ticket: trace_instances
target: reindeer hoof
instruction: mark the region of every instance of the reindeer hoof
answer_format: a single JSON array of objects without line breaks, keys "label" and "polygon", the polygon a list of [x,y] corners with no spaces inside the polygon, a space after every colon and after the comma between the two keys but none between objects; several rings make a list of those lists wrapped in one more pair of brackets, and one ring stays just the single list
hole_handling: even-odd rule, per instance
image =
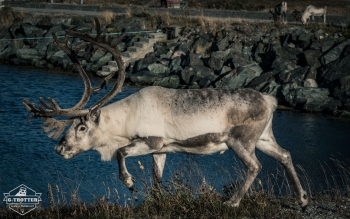
[{"label": "reindeer hoof", "polygon": [[132,187],[133,189],[135,180],[131,175],[127,175],[125,176],[126,175],[121,175],[120,178],[121,180],[124,184],[126,186],[131,190]]}]

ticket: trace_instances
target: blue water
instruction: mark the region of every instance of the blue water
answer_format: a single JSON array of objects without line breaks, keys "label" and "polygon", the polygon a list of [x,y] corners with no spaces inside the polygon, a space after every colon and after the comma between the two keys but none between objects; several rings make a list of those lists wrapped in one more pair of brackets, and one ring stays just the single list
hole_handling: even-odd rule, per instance
[{"label": "blue water", "polygon": [[[69,203],[72,191],[78,191],[78,196],[84,201],[90,201],[104,196],[106,198],[115,196],[116,190],[121,203],[134,204],[133,195],[122,184],[118,178],[118,165],[116,161],[108,162],[102,162],[98,153],[94,151],[86,152],[70,160],[66,160],[55,153],[54,148],[57,141],[47,138],[41,128],[41,120],[33,117],[30,125],[26,123],[28,114],[22,104],[24,98],[29,98],[33,102],[38,103],[39,97],[52,97],[57,100],[62,107],[71,107],[79,100],[83,91],[83,84],[81,78],[76,74],[68,74],[32,69],[22,69],[17,67],[2,65],[0,69],[1,96],[0,97],[0,194],[8,192],[23,183],[37,192],[41,192],[44,205],[48,204],[47,192],[49,183],[54,189],[55,198],[62,201],[64,196]],[[299,165],[305,170],[306,175],[297,168],[302,180],[303,185],[309,184],[312,190],[326,187],[325,175],[323,169],[330,169],[332,173],[336,174],[336,170],[330,160],[332,157],[342,160],[347,160],[350,156],[350,122],[328,118],[319,115],[305,114],[289,111],[277,110],[273,122],[274,133],[277,140],[280,145],[291,152],[294,164]],[[204,176],[207,183],[214,185],[218,192],[222,191],[223,186],[240,179],[237,169],[243,166],[231,151],[226,151],[223,155],[217,154],[209,156],[192,156],[181,154],[169,154],[164,172],[164,182],[180,170],[191,176],[191,180],[201,182]],[[152,158],[150,154],[146,156],[127,158],[127,167],[137,180],[136,189],[142,190],[143,186],[151,183],[150,179],[152,167]],[[259,177],[265,182],[280,174],[280,168],[275,160],[257,151],[257,155],[263,166],[263,170]],[[139,90],[135,87],[124,87],[122,93],[117,95],[113,101],[123,98]],[[101,93],[94,95],[90,102],[100,98],[108,91],[101,91]],[[96,86],[101,83],[101,79],[93,78],[92,83]],[[139,167],[138,160],[144,165],[144,170]],[[56,191],[56,185],[60,189]]]}]

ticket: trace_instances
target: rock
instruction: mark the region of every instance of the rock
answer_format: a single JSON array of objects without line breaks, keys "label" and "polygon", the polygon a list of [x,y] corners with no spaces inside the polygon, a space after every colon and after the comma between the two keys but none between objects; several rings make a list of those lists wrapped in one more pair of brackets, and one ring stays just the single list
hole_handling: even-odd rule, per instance
[{"label": "rock", "polygon": [[237,52],[230,52],[226,57],[226,59],[224,63],[224,65],[228,66],[233,69],[234,68],[239,68],[237,67],[248,65],[253,63],[255,63],[241,56],[243,55],[240,54],[235,53]]},{"label": "rock", "polygon": [[198,37],[193,45],[192,49],[193,53],[199,54],[203,54],[208,50],[206,49],[210,48],[212,44],[210,35],[206,34],[203,34]]},{"label": "rock", "polygon": [[31,62],[31,65],[34,66],[38,68],[46,68],[47,66],[47,61],[42,59],[41,60],[35,59],[34,58]]},{"label": "rock", "polygon": [[65,27],[69,27],[71,24],[71,18],[63,17],[52,17],[51,22],[53,26],[58,26],[63,25],[63,28],[66,29]]},{"label": "rock", "polygon": [[305,59],[304,61],[307,62],[303,65],[307,65],[316,69],[320,67],[321,65],[319,58],[323,55],[321,54],[323,53],[318,50],[308,50],[303,52]]},{"label": "rock", "polygon": [[212,51],[224,51],[229,45],[229,36],[227,36],[225,37],[214,43],[213,43],[212,47]]},{"label": "rock", "polygon": [[291,41],[291,39],[292,35],[288,33],[286,34],[282,37],[281,36],[282,45],[281,43],[282,47],[287,47],[287,46]]},{"label": "rock", "polygon": [[264,73],[259,76],[254,78],[247,86],[249,88],[251,88],[260,91],[264,86],[272,81],[275,81],[273,76],[272,73],[273,72],[268,72]]},{"label": "rock", "polygon": [[34,59],[39,59],[43,58],[36,49],[19,49],[16,51],[16,55],[19,59],[26,60],[30,61]]},{"label": "rock", "polygon": [[191,89],[200,89],[200,87],[197,82],[195,82],[190,86],[187,88]]},{"label": "rock", "polygon": [[92,56],[90,59],[90,62],[94,63],[96,61],[102,58],[106,53],[106,52],[100,49],[98,49]]},{"label": "rock", "polygon": [[43,29],[48,30],[53,26],[51,22],[51,17],[49,16],[45,16],[43,17],[36,23],[36,27]]},{"label": "rock", "polygon": [[43,30],[35,26],[34,26],[27,24],[21,24],[19,30],[21,34],[25,37],[42,37],[43,35]]},{"label": "rock", "polygon": [[161,64],[155,63],[153,63],[149,65],[148,64],[147,68],[151,74],[165,76],[169,75],[170,71],[171,70],[167,67]]},{"label": "rock", "polygon": [[224,62],[225,56],[225,52],[221,51],[219,51],[211,53],[211,55],[208,61],[208,66],[215,71],[218,71],[222,69]]},{"label": "rock", "polygon": [[179,76],[175,75],[169,75],[171,76],[164,77],[157,80],[152,84],[155,86],[160,86],[168,88],[174,88],[174,89],[178,87],[180,82],[180,80]]},{"label": "rock", "polygon": [[[152,85],[157,81],[163,78],[162,76],[158,75],[151,74],[148,70],[142,70],[134,74],[130,75],[130,80],[134,83],[142,85]],[[158,83],[160,83],[159,81]]]},{"label": "rock", "polygon": [[305,111],[312,112],[332,112],[336,110],[342,106],[341,101],[335,99],[328,96],[329,92],[328,89],[322,88],[302,88],[298,87],[298,88],[290,90],[290,92],[284,97],[290,105],[297,109],[301,109]]},{"label": "rock", "polygon": [[183,60],[182,64],[180,65],[183,67],[189,66],[191,67],[195,66],[199,66],[203,65],[203,61],[201,59],[202,55],[201,54],[197,54],[190,52],[189,51],[186,55],[186,56]]},{"label": "rock", "polygon": [[308,31],[307,32],[306,30],[302,32],[298,35],[297,40],[298,38],[298,47],[303,48],[304,48],[310,45],[311,37],[314,35]]},{"label": "rock", "polygon": [[325,75],[324,78],[325,79],[329,81],[334,81],[338,80],[344,75],[350,75],[349,68],[350,70],[350,55],[349,55],[344,58],[337,64],[331,67]]},{"label": "rock", "polygon": [[276,75],[282,72],[288,72],[298,67],[294,62],[285,60],[277,59],[279,60],[275,60],[272,65],[273,69],[273,74]]},{"label": "rock", "polygon": [[333,96],[334,96],[345,103],[350,99],[350,73],[348,73],[346,74],[341,76],[340,80],[339,81],[339,85],[334,89]]},{"label": "rock", "polygon": [[305,67],[299,67],[294,69],[290,71],[284,71],[282,72],[278,75],[279,81],[281,84],[290,83],[294,83],[299,86],[303,85],[301,83],[304,79],[305,76],[308,71],[309,67],[307,66]]},{"label": "rock", "polygon": [[23,66],[30,65],[31,63],[31,61],[27,60],[23,60],[17,57],[16,57],[10,60],[10,62],[11,64],[19,66]]},{"label": "rock", "polygon": [[227,66],[223,66],[219,74],[219,75],[223,75],[231,71],[232,69],[231,68]]},{"label": "rock", "polygon": [[23,38],[23,36],[20,32],[21,23],[19,22],[17,22],[13,24],[9,27],[9,30],[8,28],[10,35],[11,33],[11,38],[19,38],[18,36],[20,33]]},{"label": "rock", "polygon": [[281,85],[277,84],[274,80],[272,80],[265,85],[265,86],[260,89],[261,92],[270,94],[271,95],[275,97],[279,103],[284,103],[285,100],[283,95],[280,90]]},{"label": "rock", "polygon": [[259,45],[260,46],[259,50],[257,50],[254,56],[255,57],[255,61],[265,70],[265,69],[267,70],[271,69],[271,66],[273,62],[276,58],[276,53],[274,49],[274,46],[275,48],[276,44],[267,44],[262,47],[263,46]]},{"label": "rock", "polygon": [[332,48],[336,43],[336,40],[332,38],[329,38],[321,42],[320,43],[320,47],[322,52],[325,52]]},{"label": "rock", "polygon": [[[112,59],[112,54],[108,53],[106,54],[102,57],[98,59],[98,60],[94,62],[93,66],[91,67],[91,71],[95,72],[95,73],[104,66],[108,64]],[[96,55],[95,59],[97,57]]]},{"label": "rock", "polygon": [[214,74],[213,70],[204,66],[192,66],[194,67],[185,68],[181,73],[181,78],[187,85],[191,85],[193,82],[197,82],[201,79],[206,78],[206,77]]},{"label": "rock", "polygon": [[[183,56],[179,56],[175,57],[175,58],[171,60],[170,64],[168,65],[170,69],[170,72],[173,74],[180,74],[183,69],[181,65],[182,61],[183,63],[183,57],[185,60],[185,57]],[[161,64],[166,65],[168,64],[161,63]]]},{"label": "rock", "polygon": [[134,69],[133,71],[136,72],[138,72],[142,70],[147,69],[147,66],[151,64],[156,62],[157,60],[156,55],[155,57],[155,53],[148,53],[144,58],[139,60],[135,62]]},{"label": "rock", "polygon": [[231,71],[231,72],[215,83],[215,86],[219,88],[238,88],[243,87],[249,84],[254,78],[259,76],[262,72],[262,70],[258,64],[254,63],[249,65],[239,67]]},{"label": "rock", "polygon": [[314,79],[308,78],[310,79],[306,79],[303,83],[303,86],[307,88],[316,88],[318,87],[317,83]]},{"label": "rock", "polygon": [[0,51],[0,60],[9,60],[14,58],[15,57],[16,57],[17,48],[14,43],[9,43],[8,45],[1,50]]},{"label": "rock", "polygon": [[203,78],[202,78],[198,81],[198,85],[202,88],[212,87],[216,80],[217,80],[218,76],[213,74],[207,76]]},{"label": "rock", "polygon": [[63,59],[67,59],[68,57],[66,53],[61,50],[60,50],[56,52],[53,52],[53,54],[48,56],[47,58],[49,59],[50,63],[54,65],[55,66],[57,66],[58,62]]},{"label": "rock", "polygon": [[326,54],[322,56],[320,60],[321,60],[322,65],[325,65],[338,59],[339,59],[342,53],[342,52],[346,46],[350,44],[350,38],[346,40],[337,45],[329,51]]},{"label": "rock", "polygon": [[325,32],[322,30],[316,30],[314,33],[315,38],[318,40],[323,40],[326,36]]},{"label": "rock", "polygon": [[189,53],[190,49],[190,44],[187,42],[182,42],[182,43],[178,45],[175,47],[175,51],[181,51],[185,53],[185,54]]}]

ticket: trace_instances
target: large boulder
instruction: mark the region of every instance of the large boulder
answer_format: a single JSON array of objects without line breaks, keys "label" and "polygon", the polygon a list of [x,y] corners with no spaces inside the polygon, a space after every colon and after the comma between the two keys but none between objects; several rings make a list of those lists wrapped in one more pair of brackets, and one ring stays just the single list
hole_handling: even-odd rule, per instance
[{"label": "large boulder", "polygon": [[244,58],[241,53],[237,53],[236,51],[230,51],[226,56],[226,61],[225,59],[224,65],[228,66],[232,68],[239,68],[237,67],[248,65],[254,63],[248,59]]},{"label": "large boulder", "polygon": [[308,66],[304,67],[299,67],[294,69],[290,71],[284,71],[282,72],[278,75],[279,81],[281,84],[290,83],[294,83],[298,85],[299,86],[301,86],[307,72],[308,72],[309,68]]},{"label": "large boulder", "polygon": [[331,67],[325,75],[324,78],[325,79],[329,81],[334,81],[339,80],[342,76],[346,75],[350,75],[350,55],[349,55],[344,58],[337,64]]},{"label": "large boulder", "polygon": [[304,55],[305,59],[303,60],[307,63],[304,63],[304,64],[314,68],[315,69],[319,68],[321,65],[319,58],[323,55],[321,54],[323,53],[318,50],[306,50],[305,52],[304,50]]},{"label": "large boulder", "polygon": [[312,88],[298,87],[290,89],[286,88],[288,86],[284,86],[283,91],[285,99],[292,107],[306,111],[311,112],[331,112],[335,111],[342,106],[341,100],[337,100],[328,96],[330,94],[328,89],[324,88]]},{"label": "large boulder", "polygon": [[218,71],[222,69],[224,62],[224,60],[226,56],[225,52],[221,51],[216,51],[218,52],[213,52],[210,57],[208,61],[208,66],[215,71]]},{"label": "large boulder", "polygon": [[171,76],[164,77],[157,80],[152,84],[155,86],[160,86],[168,88],[177,88],[179,86],[180,80],[179,76],[175,75],[169,75]]},{"label": "large boulder", "polygon": [[204,64],[201,58],[202,58],[202,55],[200,54],[196,54],[191,52],[187,52],[186,55],[183,60],[181,66],[184,67],[189,66],[191,67],[196,66],[200,66]]},{"label": "large boulder", "polygon": [[254,78],[247,86],[249,88],[251,88],[260,91],[266,84],[270,83],[270,82],[275,80],[273,76],[272,72],[268,72],[264,73],[259,76]]},{"label": "large boulder", "polygon": [[[130,75],[130,79],[133,83],[141,85],[152,85],[157,81],[163,78],[162,76],[153,74],[147,70],[142,70],[134,74]],[[156,82],[159,83],[161,82]]]},{"label": "large boulder", "polygon": [[36,24],[37,27],[43,29],[48,30],[53,26],[51,22],[51,17],[49,16],[43,16]]},{"label": "large boulder", "polygon": [[16,57],[16,55],[17,49],[18,49],[14,43],[9,43],[8,45],[3,48],[0,48],[0,60],[9,60],[15,57]]},{"label": "large boulder", "polygon": [[214,43],[213,42],[212,49],[214,51],[224,51],[229,45],[229,36],[225,36],[225,37]]},{"label": "large boulder", "polygon": [[16,56],[21,59],[24,60],[28,60],[30,61],[34,59],[39,59],[43,58],[36,49],[18,49],[16,52]]},{"label": "large boulder", "polygon": [[148,65],[149,65],[156,62],[157,60],[156,55],[155,57],[155,53],[151,52],[153,53],[148,53],[144,58],[139,60],[135,62],[134,69],[133,67],[134,72],[139,72],[139,71],[147,69]]},{"label": "large boulder", "polygon": [[237,88],[244,87],[250,83],[254,78],[259,76],[263,71],[260,66],[255,63],[248,65],[239,67],[233,70],[215,83],[215,86],[219,88]]},{"label": "large boulder", "polygon": [[208,34],[201,34],[201,35],[197,37],[193,45],[192,49],[193,53],[200,54],[204,54],[207,50],[207,49],[211,47],[212,43],[211,40],[211,36]]},{"label": "large boulder", "polygon": [[94,63],[91,68],[91,71],[95,72],[95,73],[104,66],[108,64],[112,59],[112,54],[110,53],[108,53],[106,54],[94,62]]},{"label": "large boulder", "polygon": [[330,50],[325,54],[321,57],[320,62],[321,60],[322,65],[325,65],[338,59],[339,59],[345,47],[349,45],[350,43],[350,38],[340,43]]},{"label": "large boulder", "polygon": [[166,76],[169,75],[170,71],[170,69],[168,67],[158,63],[153,63],[149,65],[148,64],[147,68],[150,73],[156,75]]},{"label": "large boulder", "polygon": [[103,57],[106,53],[104,50],[100,49],[98,49],[92,56],[90,59],[90,62],[94,63],[95,62]]},{"label": "large boulder", "polygon": [[42,29],[32,25],[24,23],[23,25],[22,23],[19,30],[21,34],[25,37],[31,37],[33,36],[38,37],[42,37],[43,35],[43,31]]},{"label": "large boulder", "polygon": [[211,69],[207,67],[203,66],[192,66],[194,67],[185,68],[181,73],[181,79],[186,83],[184,84],[190,85],[194,82],[198,82],[198,81],[211,75],[214,75],[214,71]]}]

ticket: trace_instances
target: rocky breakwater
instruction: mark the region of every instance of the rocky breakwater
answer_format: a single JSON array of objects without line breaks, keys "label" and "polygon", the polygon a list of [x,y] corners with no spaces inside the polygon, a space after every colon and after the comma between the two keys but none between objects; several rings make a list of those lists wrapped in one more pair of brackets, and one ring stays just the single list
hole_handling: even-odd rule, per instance
[{"label": "rocky breakwater", "polygon": [[194,28],[172,42],[155,44],[155,51],[135,63],[130,70],[129,79],[134,83],[145,85],[156,85],[174,88],[237,88],[244,87],[254,89],[271,94],[277,98],[280,104],[302,111],[317,113],[324,113],[339,117],[350,118],[350,39],[344,37],[338,33],[328,34],[322,30],[308,30],[299,26],[279,28],[249,24],[233,26],[227,29],[213,33],[202,33]]},{"label": "rocky breakwater", "polygon": [[[199,27],[190,28],[185,31],[176,39],[155,43],[154,51],[149,53],[143,58],[129,63],[127,67],[127,81],[134,84],[143,85],[155,85],[173,88],[233,88],[246,87],[269,93],[277,97],[280,104],[308,112],[320,112],[350,119],[350,38],[346,38],[338,33],[330,34],[322,30],[308,30],[299,26],[284,26],[280,27],[262,24],[235,24],[217,31],[201,31]],[[40,68],[49,68],[60,67],[66,70],[74,70],[68,57],[52,43],[51,33],[64,37],[64,30],[73,26],[78,26],[77,30],[90,34],[94,34],[93,19],[87,17],[81,18],[57,18],[43,17],[28,19],[14,24],[10,27],[0,29],[0,61],[7,62],[17,65],[31,65]],[[111,55],[102,50],[91,46],[77,53],[82,65],[86,71],[95,73],[111,61]],[[105,33],[113,31],[141,31],[144,17],[135,19],[119,20],[102,28]],[[130,35],[118,46],[122,51],[127,51],[127,47],[148,35],[144,34],[137,37]],[[74,47],[82,43],[79,39],[69,38],[70,44]]]}]

